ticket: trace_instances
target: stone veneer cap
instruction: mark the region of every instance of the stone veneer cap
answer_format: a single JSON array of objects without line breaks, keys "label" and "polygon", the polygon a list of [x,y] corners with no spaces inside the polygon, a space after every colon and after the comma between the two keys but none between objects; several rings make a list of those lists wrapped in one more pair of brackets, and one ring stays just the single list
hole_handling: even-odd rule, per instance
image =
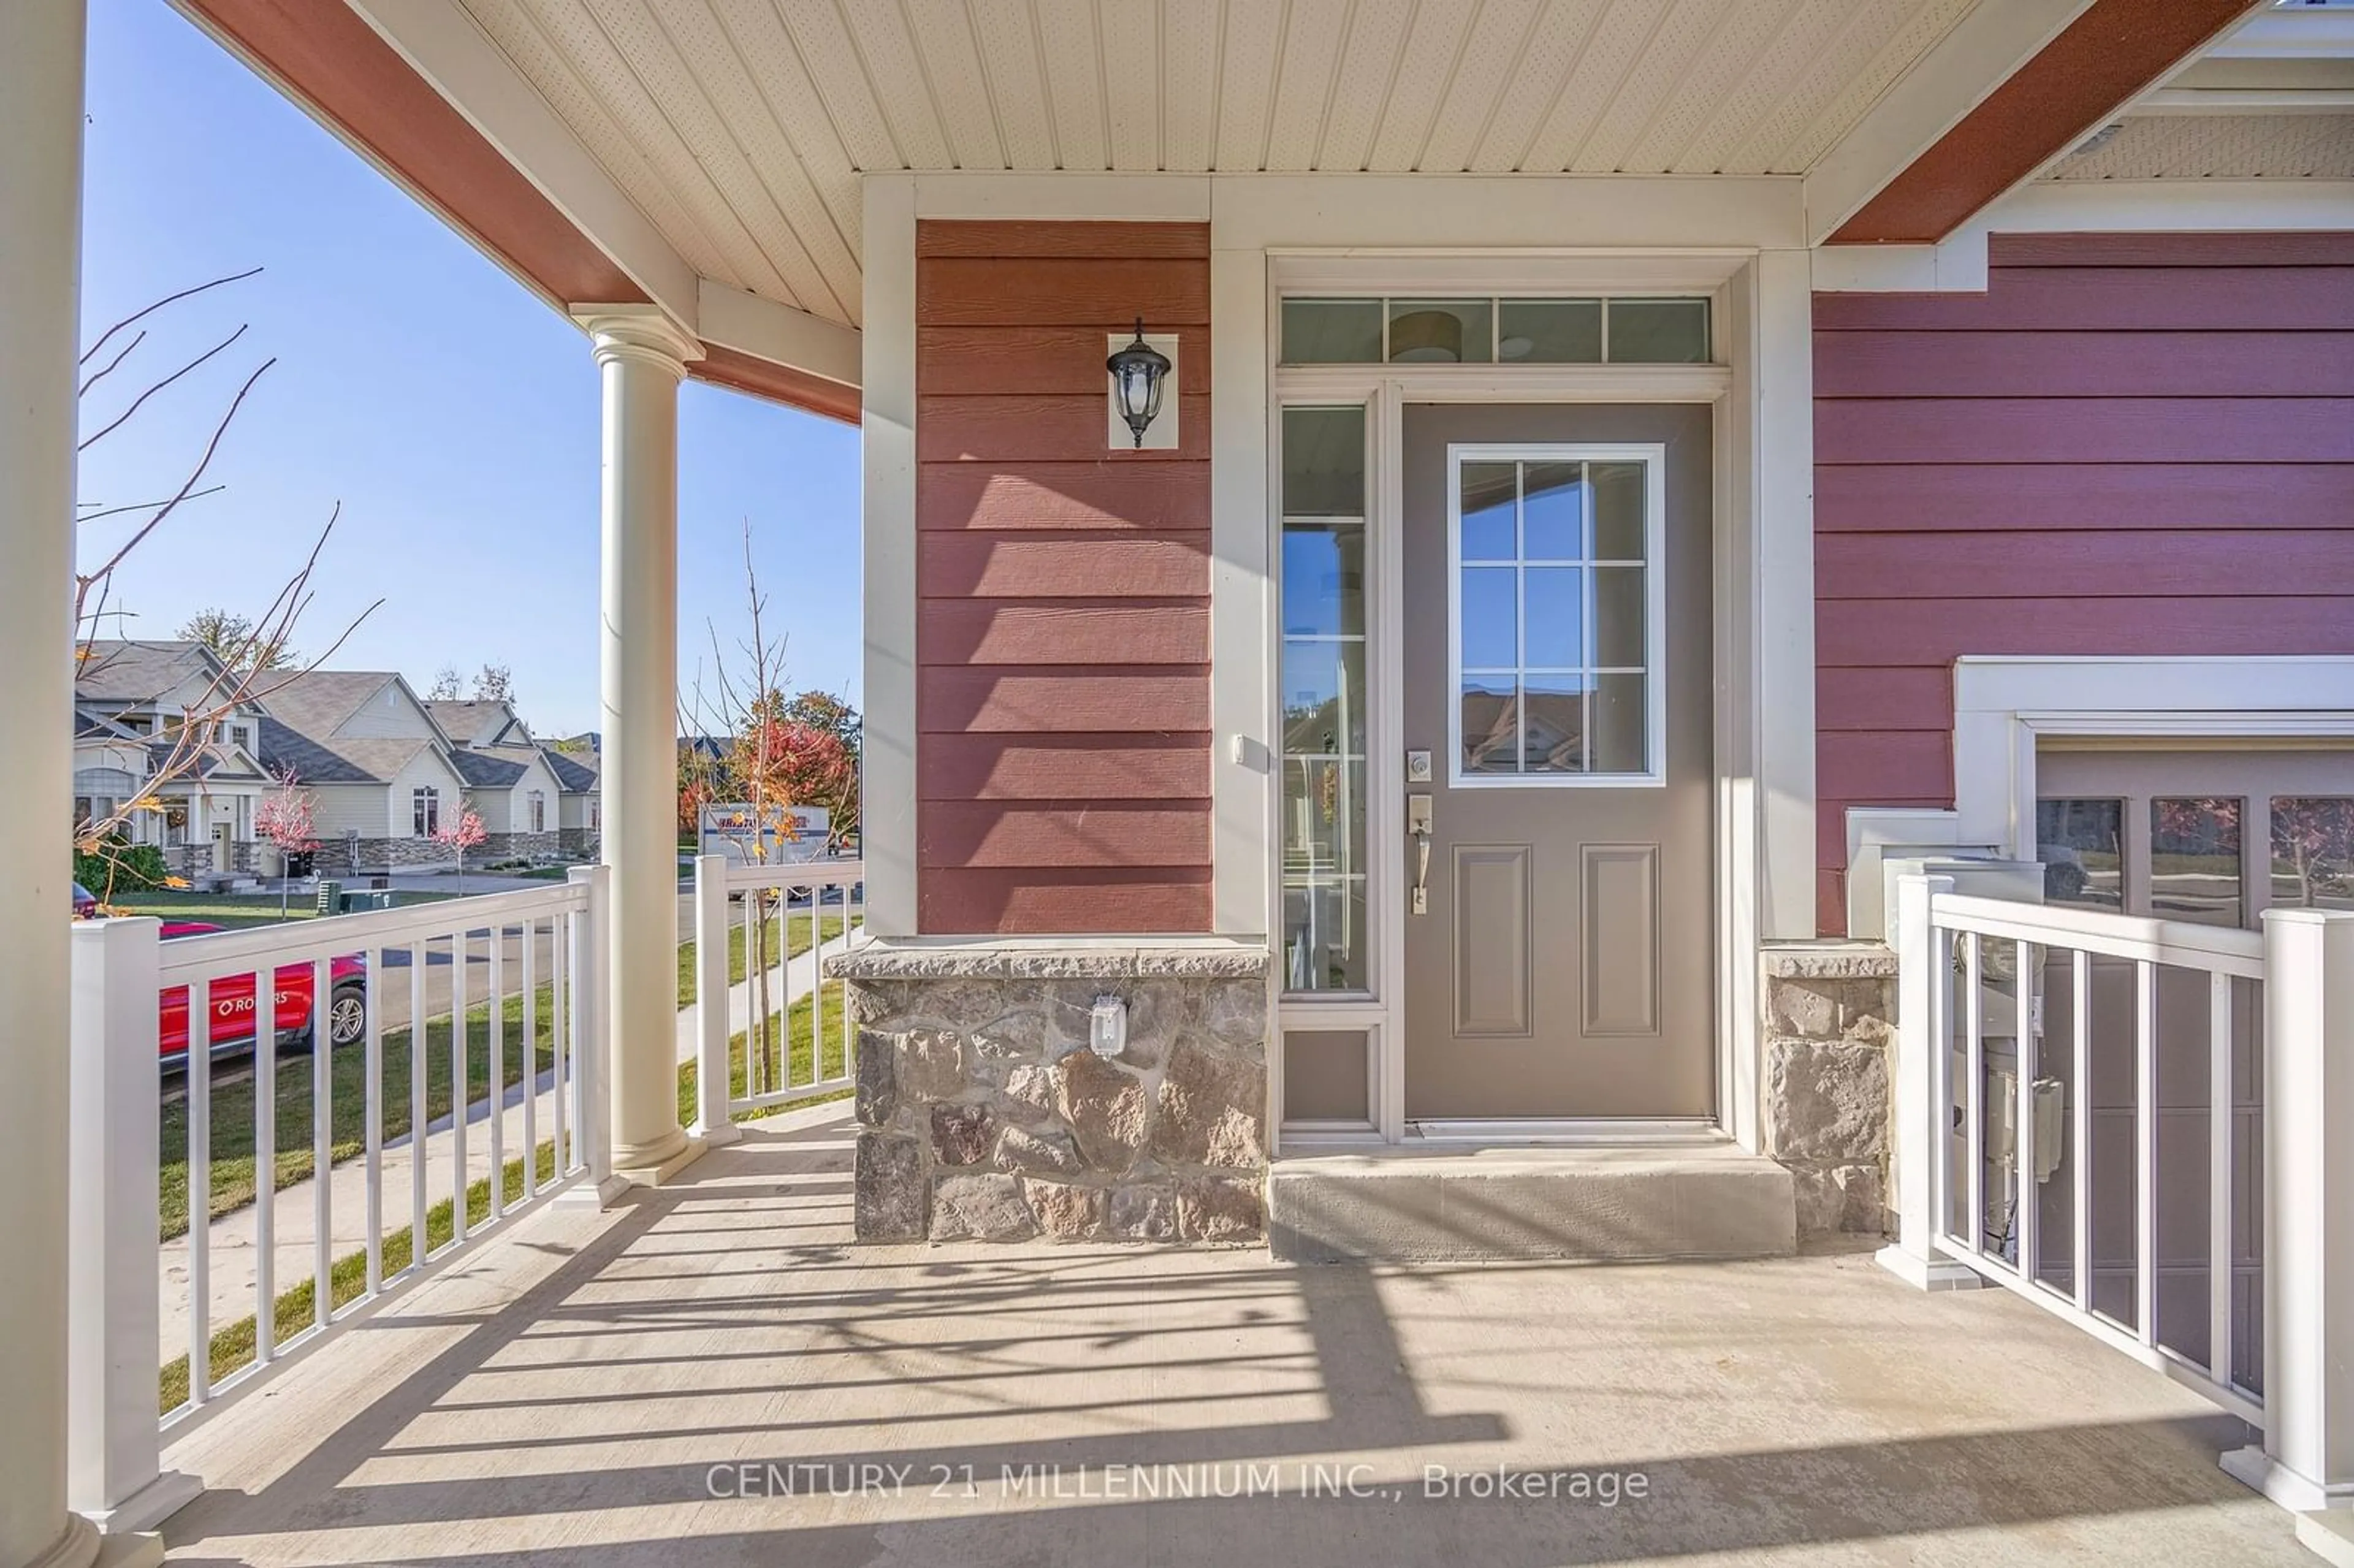
[{"label": "stone veneer cap", "polygon": [[1898,957],[1893,948],[1882,942],[1829,940],[1819,942],[1777,943],[1765,947],[1760,953],[1763,973],[1769,978],[1797,980],[1831,980],[1895,978],[1899,972]]},{"label": "stone veneer cap", "polygon": [[906,943],[878,938],[825,959],[822,969],[829,978],[860,980],[994,980],[1263,979],[1269,969],[1269,954],[1264,947],[1240,943],[1193,944],[1135,944],[1110,942],[1069,946],[1027,946],[1017,940]]}]

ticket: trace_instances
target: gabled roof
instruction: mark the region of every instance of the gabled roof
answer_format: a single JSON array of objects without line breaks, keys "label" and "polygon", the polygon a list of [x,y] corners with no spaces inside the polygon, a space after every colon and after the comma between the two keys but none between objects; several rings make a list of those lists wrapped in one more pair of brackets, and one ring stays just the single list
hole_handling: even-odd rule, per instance
[{"label": "gabled roof", "polygon": [[511,787],[520,779],[525,771],[525,765],[483,750],[461,747],[451,752],[451,759],[461,778],[469,787],[499,789]]},{"label": "gabled roof", "polygon": [[323,740],[303,733],[274,716],[264,716],[260,723],[260,758],[265,768],[277,774],[292,773],[305,785],[387,783],[422,751],[435,748],[432,741],[418,738],[337,738]]},{"label": "gabled roof", "polygon": [[146,739],[119,724],[103,713],[76,706],[74,737],[77,741],[90,740],[107,741],[119,740],[138,744]]},{"label": "gabled roof", "polygon": [[453,742],[463,747],[473,744],[472,737],[495,724],[499,726],[490,745],[514,743],[512,737],[520,736],[522,744],[529,744],[529,731],[510,703],[503,699],[471,700],[434,699],[424,703],[429,713]]},{"label": "gabled roof", "polygon": [[78,701],[141,704],[168,697],[191,682],[210,683],[221,676],[222,667],[217,657],[202,643],[180,640],[153,641],[94,640],[80,646],[74,685]]},{"label": "gabled roof", "polygon": [[567,793],[586,793],[599,789],[600,779],[599,757],[595,752],[573,753],[543,747],[542,756],[562,791]]},{"label": "gabled roof", "polygon": [[313,737],[327,737],[398,675],[388,672],[335,672],[318,670],[264,676],[256,683],[256,695],[269,713],[297,731]]},{"label": "gabled roof", "polygon": [[[266,776],[237,747],[221,741],[205,746],[197,755],[194,771],[196,777],[212,781],[262,781]],[[168,737],[145,742],[152,768],[168,765],[175,754],[178,742]]]}]

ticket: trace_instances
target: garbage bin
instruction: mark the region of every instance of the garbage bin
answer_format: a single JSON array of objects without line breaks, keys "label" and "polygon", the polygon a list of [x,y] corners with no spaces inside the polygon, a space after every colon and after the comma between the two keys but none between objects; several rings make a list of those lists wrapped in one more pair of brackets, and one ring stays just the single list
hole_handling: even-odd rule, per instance
[{"label": "garbage bin", "polygon": [[289,851],[284,853],[282,874],[288,879],[309,877],[314,874],[315,857],[313,851]]},{"label": "garbage bin", "polygon": [[343,884],[335,880],[323,879],[317,884],[315,908],[316,915],[325,916],[342,912],[340,903]]},{"label": "garbage bin", "polygon": [[387,891],[349,890],[340,893],[340,912],[345,914],[389,909],[394,907],[392,894]]},{"label": "garbage bin", "polygon": [[389,889],[389,878],[387,874],[374,874],[369,877],[369,886],[371,890],[381,891]]}]

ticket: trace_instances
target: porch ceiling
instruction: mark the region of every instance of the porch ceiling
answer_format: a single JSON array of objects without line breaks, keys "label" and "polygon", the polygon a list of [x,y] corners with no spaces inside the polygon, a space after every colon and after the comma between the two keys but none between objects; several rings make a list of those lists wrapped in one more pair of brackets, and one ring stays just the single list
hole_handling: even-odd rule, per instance
[{"label": "porch ceiling", "polygon": [[1975,0],[461,0],[469,15],[700,274],[845,324],[859,319],[860,174],[906,170],[1740,174],[1805,174],[1974,7]]}]

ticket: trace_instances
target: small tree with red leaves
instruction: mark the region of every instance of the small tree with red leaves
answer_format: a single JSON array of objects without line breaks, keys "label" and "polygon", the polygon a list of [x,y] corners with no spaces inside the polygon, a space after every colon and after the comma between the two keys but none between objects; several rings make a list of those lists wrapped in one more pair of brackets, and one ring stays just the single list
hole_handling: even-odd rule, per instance
[{"label": "small tree with red leaves", "polygon": [[293,855],[312,852],[318,847],[314,833],[314,800],[309,791],[299,788],[299,776],[291,769],[276,775],[278,788],[263,798],[255,809],[253,824],[256,834],[281,852],[281,917],[289,912],[289,893],[286,863]]},{"label": "small tree with red leaves", "polygon": [[471,809],[463,809],[451,820],[438,827],[430,836],[433,841],[451,849],[455,856],[459,895],[463,895],[463,862],[466,852],[482,844],[487,838],[487,832],[479,815]]}]

